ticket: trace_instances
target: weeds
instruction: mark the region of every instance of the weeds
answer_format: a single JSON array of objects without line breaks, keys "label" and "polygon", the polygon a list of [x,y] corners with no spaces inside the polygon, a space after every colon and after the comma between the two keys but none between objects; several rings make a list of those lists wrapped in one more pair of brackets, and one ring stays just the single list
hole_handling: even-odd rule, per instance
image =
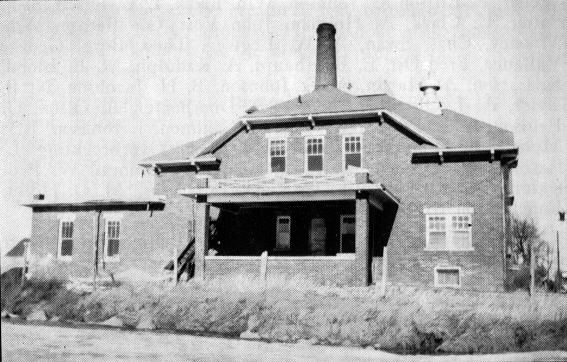
[{"label": "weeds", "polygon": [[[25,314],[40,306],[49,316],[65,310],[64,318],[78,321],[97,322],[117,315],[127,326],[134,327],[143,318],[149,318],[157,328],[188,332],[214,333],[229,336],[236,336],[249,329],[265,340],[291,342],[306,339],[329,345],[375,346],[385,350],[409,353],[486,353],[551,349],[567,349],[567,297],[555,294],[539,294],[532,298],[521,292],[505,294],[423,290],[405,287],[390,287],[386,296],[379,295],[374,288],[340,288],[328,286],[316,286],[302,280],[282,278],[266,284],[244,276],[228,279],[216,279],[204,283],[190,282],[173,287],[166,283],[128,284],[105,288],[84,295],[65,289],[62,281],[42,278],[32,279],[20,289],[15,289],[6,300],[6,307]],[[2,277],[3,304],[5,283]]]}]

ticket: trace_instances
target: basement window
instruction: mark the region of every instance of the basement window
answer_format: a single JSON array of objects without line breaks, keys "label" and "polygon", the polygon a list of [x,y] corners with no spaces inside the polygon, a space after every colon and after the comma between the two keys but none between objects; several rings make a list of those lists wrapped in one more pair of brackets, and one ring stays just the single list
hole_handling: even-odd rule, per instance
[{"label": "basement window", "polygon": [[472,246],[472,218],[473,208],[429,208],[424,210],[426,218],[426,250],[467,251],[474,250]]},{"label": "basement window", "polygon": [[73,249],[74,225],[74,215],[68,215],[60,219],[59,230],[58,255],[58,259],[65,261],[70,261],[72,257]]},{"label": "basement window", "polygon": [[461,269],[458,267],[436,267],[435,272],[434,281],[435,287],[444,287],[461,288]]}]

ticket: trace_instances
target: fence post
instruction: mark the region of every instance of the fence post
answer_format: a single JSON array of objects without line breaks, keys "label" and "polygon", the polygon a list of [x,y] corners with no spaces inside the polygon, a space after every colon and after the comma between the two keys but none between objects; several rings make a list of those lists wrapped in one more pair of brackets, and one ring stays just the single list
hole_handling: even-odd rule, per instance
[{"label": "fence post", "polygon": [[261,255],[260,275],[261,280],[265,283],[266,282],[267,270],[267,264],[268,252],[266,251],[264,251]]},{"label": "fence post", "polygon": [[383,297],[386,293],[387,274],[388,270],[388,259],[387,246],[383,246],[382,270],[382,274],[381,293]]},{"label": "fence post", "polygon": [[21,280],[22,286],[23,286],[26,279],[27,279],[27,275],[29,271],[29,266],[30,246],[30,241],[26,241],[23,245],[24,245],[23,262]]}]

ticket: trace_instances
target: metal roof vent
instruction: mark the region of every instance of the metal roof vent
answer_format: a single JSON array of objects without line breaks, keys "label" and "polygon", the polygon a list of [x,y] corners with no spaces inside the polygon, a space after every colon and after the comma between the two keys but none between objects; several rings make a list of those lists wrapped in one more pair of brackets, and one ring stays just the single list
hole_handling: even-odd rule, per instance
[{"label": "metal roof vent", "polygon": [[430,71],[429,73],[428,71],[426,79],[420,82],[419,89],[423,92],[423,96],[419,104],[420,108],[424,110],[433,114],[440,115],[442,114],[442,105],[437,96],[437,91],[441,88],[438,81],[431,77]]}]

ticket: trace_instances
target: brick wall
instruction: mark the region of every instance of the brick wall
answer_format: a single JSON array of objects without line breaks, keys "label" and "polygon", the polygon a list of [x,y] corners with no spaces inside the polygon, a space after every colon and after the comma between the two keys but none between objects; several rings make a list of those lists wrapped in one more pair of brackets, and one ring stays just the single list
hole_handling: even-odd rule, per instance
[{"label": "brick wall", "polygon": [[[369,169],[371,180],[386,185],[401,201],[389,242],[389,279],[394,282],[434,286],[434,266],[460,266],[463,273],[463,289],[501,290],[503,286],[503,227],[501,179],[502,175],[500,164],[484,162],[471,163],[411,164],[411,149],[423,148],[386,124],[368,123],[353,123],[349,125],[333,125],[316,127],[326,129],[325,144],[324,171],[328,173],[340,172],[342,165],[341,153],[342,141],[340,129],[352,127],[361,127],[365,129],[363,141],[363,167]],[[474,251],[460,252],[441,252],[425,251],[425,217],[423,210],[428,207],[474,207],[472,235]],[[241,132],[214,154],[222,160],[220,171],[205,172],[213,177],[247,177],[264,175],[268,169],[268,144],[265,135],[275,129],[253,129],[249,132]],[[300,134],[309,127],[289,127],[281,130],[289,133],[287,164],[288,172],[294,174],[302,173],[304,169],[304,137]],[[184,188],[191,182],[187,176],[167,175],[161,174],[158,179],[162,177],[184,179]],[[160,186],[175,184],[170,179]]]},{"label": "brick wall", "polygon": [[[106,271],[117,273],[130,269],[137,269],[153,275],[163,272],[163,268],[172,255],[174,244],[176,244],[179,250],[187,244],[186,225],[184,220],[177,216],[172,218],[170,214],[163,211],[156,211],[121,210],[117,211],[102,211],[99,233],[99,270],[104,275]],[[71,260],[59,262],[73,277],[85,277],[92,276],[94,264],[95,234],[97,212],[90,210],[83,210],[39,211],[35,210],[32,217],[31,252],[34,258],[43,258],[50,254],[53,258],[57,257],[59,222],[61,214],[74,214],[73,254]],[[119,262],[102,262],[103,250],[103,237],[105,216],[109,213],[122,214],[120,228]]]},{"label": "brick wall", "polygon": [[[267,277],[269,281],[272,278],[303,278],[321,285],[356,285],[358,280],[355,260],[328,258],[317,258],[299,257],[295,258],[289,257],[269,257],[267,264]],[[229,258],[217,257],[213,258],[207,257],[205,261],[205,278],[209,279],[232,275],[246,275],[254,277],[260,277],[260,257],[241,258]]]},{"label": "brick wall", "polygon": [[[504,275],[504,260],[502,192],[502,171],[498,162],[427,164],[411,164],[411,149],[423,148],[386,124],[368,123],[353,123],[349,125],[332,125],[321,127],[326,129],[325,144],[324,171],[328,173],[340,172],[342,165],[341,155],[342,141],[340,129],[352,127],[364,127],[363,150],[363,167],[369,169],[371,181],[382,183],[401,200],[389,241],[389,281],[433,287],[435,266],[452,265],[461,267],[463,274],[463,289],[502,290]],[[179,251],[189,239],[188,224],[193,218],[194,205],[192,199],[178,195],[177,190],[195,186],[195,174],[187,172],[163,172],[156,176],[155,194],[166,196],[166,207],[150,216],[149,212],[125,211],[120,263],[107,265],[108,269],[119,270],[134,267],[153,272],[161,269],[171,254],[172,244],[177,243]],[[423,210],[427,207],[458,207],[474,207],[472,235],[474,252],[425,251],[425,217]],[[216,178],[233,177],[248,177],[264,175],[268,169],[268,144],[265,134],[276,130],[252,129],[249,133],[241,132],[214,154],[222,160],[220,170],[201,172]],[[56,254],[58,229],[57,214],[49,212],[33,212],[32,252],[39,255]],[[94,212],[77,212],[75,254],[73,261],[88,266],[84,271],[77,265],[77,271],[88,273],[93,251],[92,233]],[[319,279],[322,274],[329,274],[331,279],[349,280],[349,272],[336,272],[335,268],[346,270],[351,262],[325,263],[312,262],[275,264],[274,269],[291,274],[301,273]],[[304,171],[304,137],[300,134],[309,127],[290,127],[281,130],[289,132],[287,165],[288,173],[298,174]],[[247,270],[249,263],[231,268],[227,268],[220,262],[209,263],[211,275],[222,275],[235,270]]]}]

